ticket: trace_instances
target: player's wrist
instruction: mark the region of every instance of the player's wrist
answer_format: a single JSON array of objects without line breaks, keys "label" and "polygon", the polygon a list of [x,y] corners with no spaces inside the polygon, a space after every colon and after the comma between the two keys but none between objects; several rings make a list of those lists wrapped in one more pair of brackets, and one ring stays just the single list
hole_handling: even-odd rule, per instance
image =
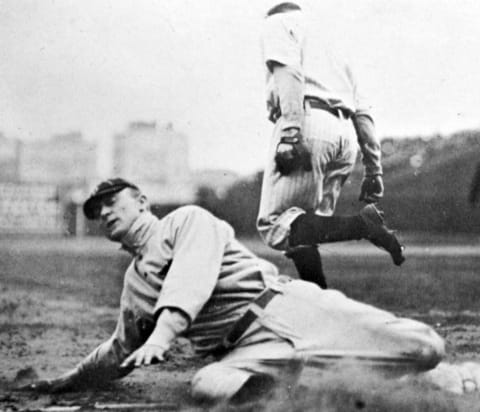
[{"label": "player's wrist", "polygon": [[168,329],[163,328],[159,328],[153,332],[145,342],[144,345],[148,345],[158,347],[163,349],[168,350],[171,345],[171,343],[175,338],[175,333]]},{"label": "player's wrist", "polygon": [[147,340],[145,343],[145,346],[150,346],[160,348],[164,350],[168,350],[169,346],[169,345],[164,342],[150,341]]}]

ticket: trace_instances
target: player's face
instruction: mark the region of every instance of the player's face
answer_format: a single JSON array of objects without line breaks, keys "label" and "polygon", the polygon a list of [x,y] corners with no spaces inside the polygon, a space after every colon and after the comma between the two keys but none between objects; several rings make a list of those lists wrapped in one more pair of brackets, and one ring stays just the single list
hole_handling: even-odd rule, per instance
[{"label": "player's face", "polygon": [[101,227],[106,237],[114,241],[120,241],[125,235],[135,221],[145,208],[145,198],[143,195],[135,196],[128,188],[121,191],[110,195],[103,196],[99,201],[98,211]]}]

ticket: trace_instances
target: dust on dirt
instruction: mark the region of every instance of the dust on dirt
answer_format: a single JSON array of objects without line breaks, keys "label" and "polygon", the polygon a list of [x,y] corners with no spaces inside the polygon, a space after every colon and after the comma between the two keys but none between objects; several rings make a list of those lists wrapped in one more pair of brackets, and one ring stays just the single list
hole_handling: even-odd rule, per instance
[{"label": "dust on dirt", "polygon": [[[61,374],[74,366],[113,332],[118,314],[118,299],[121,288],[123,271],[128,261],[128,256],[99,251],[92,257],[87,253],[65,249],[58,253],[33,247],[27,251],[0,247],[0,272],[2,280],[0,293],[0,411],[68,410],[80,406],[82,410],[93,410],[103,405],[123,405],[119,410],[134,404],[154,405],[154,410],[201,410],[210,408],[194,403],[190,395],[189,383],[196,370],[212,360],[195,357],[187,340],[179,339],[165,363],[136,370],[123,379],[84,391],[59,394],[39,394],[15,390],[15,386],[35,378],[51,378]],[[451,274],[444,261],[412,259],[404,265],[402,279],[382,257],[365,263],[334,256],[334,266],[325,259],[331,282],[349,295],[374,304],[390,301],[387,297],[394,294],[397,301],[390,307],[397,315],[411,317],[432,325],[446,340],[449,361],[477,360],[480,352],[480,311],[466,310],[462,307],[474,308],[480,286],[473,261],[458,267],[459,262],[450,260],[459,269]],[[251,404],[217,406],[216,410],[317,411],[472,411],[479,410],[480,394],[457,396],[414,382],[385,381],[378,377],[364,374],[322,373],[306,368],[298,387],[280,390]],[[430,301],[412,290],[426,290],[426,285],[436,292],[435,301],[442,310],[430,308]],[[394,310],[399,307],[417,308],[413,310]],[[455,283],[452,276],[462,280]],[[130,410],[143,410],[140,406]],[[458,285],[450,288],[444,285]]]},{"label": "dust on dirt", "polygon": [[[117,310],[113,308],[86,305],[71,299],[52,299],[48,293],[35,291],[27,292],[4,288],[0,294],[0,348],[2,368],[0,375],[0,411],[52,410],[81,405],[84,410],[94,409],[95,405],[154,404],[156,410],[188,410],[203,409],[192,401],[189,390],[189,382],[196,370],[211,360],[195,357],[187,340],[180,339],[172,350],[169,359],[163,364],[137,370],[122,380],[84,391],[59,394],[39,394],[15,390],[15,385],[27,383],[30,379],[54,377],[71,368],[97,345],[108,338],[115,325]],[[381,383],[370,376],[358,376],[354,379],[351,375],[320,376],[307,368],[299,386],[288,393],[279,393],[254,405],[216,407],[226,410],[262,410],[372,410],[367,407],[374,405],[376,410],[412,410],[412,404],[424,411],[472,410],[465,399],[426,388],[420,398],[417,390],[407,385]],[[456,361],[474,358],[478,352],[480,339],[480,314],[470,313],[458,314],[435,312],[428,315],[410,313],[409,315],[436,325],[441,334],[445,336],[449,349],[449,358]]]}]

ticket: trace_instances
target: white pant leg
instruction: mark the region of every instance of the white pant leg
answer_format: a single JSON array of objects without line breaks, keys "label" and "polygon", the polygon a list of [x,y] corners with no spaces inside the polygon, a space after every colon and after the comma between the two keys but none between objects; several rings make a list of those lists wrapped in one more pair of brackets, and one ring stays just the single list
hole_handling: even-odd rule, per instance
[{"label": "white pant leg", "polygon": [[431,327],[411,319],[399,318],[388,312],[348,298],[342,293],[334,290],[323,290],[311,283],[298,280],[294,280],[284,285],[284,293],[274,298],[265,309],[259,318],[259,322],[293,343],[297,352],[306,362],[321,366],[334,362],[350,360],[366,365],[391,367],[392,370],[407,371],[427,370],[435,367],[444,355],[444,341]]},{"label": "white pant leg", "polygon": [[422,380],[433,384],[442,389],[453,393],[460,394],[475,392],[480,391],[480,363],[476,362],[466,362],[453,364],[444,362],[441,362],[433,369],[417,376]]},{"label": "white pant leg", "polygon": [[326,206],[320,207],[326,192],[327,196],[326,202],[330,205],[331,212],[325,214],[332,214],[342,186],[352,169],[356,159],[357,146],[351,122],[344,119],[340,119],[325,111],[313,109],[307,112],[303,129],[305,142],[312,154],[312,162],[313,170],[309,172],[298,170],[286,176],[280,175],[275,169],[274,159],[276,147],[280,139],[281,125],[281,119],[275,126],[268,154],[268,162],[264,173],[259,211],[257,222],[257,228],[264,241],[270,246],[276,249],[283,250],[288,249],[288,237],[290,230],[290,224],[301,214],[308,210],[321,212]]},{"label": "white pant leg", "polygon": [[335,208],[343,186],[353,169],[355,164],[358,150],[358,144],[356,138],[353,138],[348,126],[349,125],[345,125],[346,130],[344,135],[340,138],[339,151],[334,161],[330,162],[324,173],[322,196],[316,209],[316,213],[323,216],[330,216],[334,214]]},{"label": "white pant leg", "polygon": [[229,399],[238,394],[252,377],[266,377],[277,384],[292,385],[298,380],[302,367],[302,360],[298,358],[292,344],[273,333],[254,323],[253,330],[247,333],[248,337],[244,339],[230,352],[220,360],[206,366],[198,371],[192,381],[192,396],[199,400],[220,401]]}]

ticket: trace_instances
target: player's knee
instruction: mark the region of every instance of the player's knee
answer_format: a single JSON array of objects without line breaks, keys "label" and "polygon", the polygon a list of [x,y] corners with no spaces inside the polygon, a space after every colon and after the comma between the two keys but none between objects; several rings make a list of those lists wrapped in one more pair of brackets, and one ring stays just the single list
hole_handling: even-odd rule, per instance
[{"label": "player's knee", "polygon": [[429,328],[429,330],[422,342],[421,349],[418,354],[418,366],[423,370],[427,370],[435,368],[445,356],[445,345],[444,341],[434,330]]},{"label": "player's knee", "polygon": [[[269,219],[260,219],[257,223],[257,230],[264,243],[273,249],[281,251],[285,251],[289,249],[290,245],[289,238],[291,228],[290,227],[290,220],[287,215],[291,212],[286,212],[287,217],[283,219],[279,219],[278,217]],[[293,208],[293,213],[298,213],[297,208]]]},{"label": "player's knee", "polygon": [[241,370],[224,366],[219,363],[213,363],[201,369],[196,373],[191,382],[192,388],[192,395],[195,400],[201,402],[213,403],[217,402],[226,401],[232,398],[242,387],[248,380],[250,376],[248,372]]}]

